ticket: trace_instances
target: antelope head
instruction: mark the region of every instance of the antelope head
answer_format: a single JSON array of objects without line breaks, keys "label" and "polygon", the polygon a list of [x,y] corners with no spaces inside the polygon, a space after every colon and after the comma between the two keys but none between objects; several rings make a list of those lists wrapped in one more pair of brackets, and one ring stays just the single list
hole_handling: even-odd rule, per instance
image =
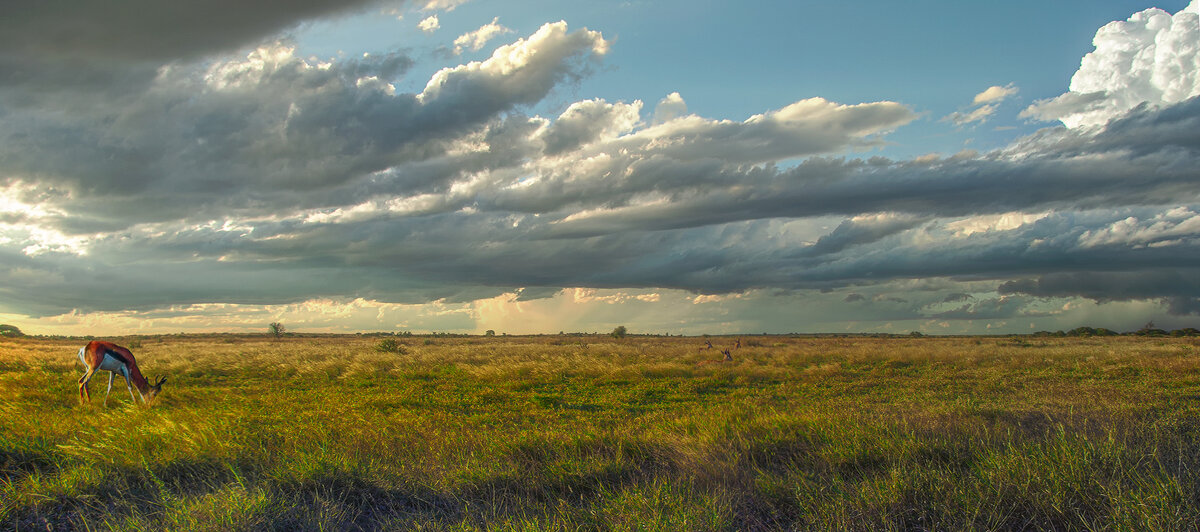
[{"label": "antelope head", "polygon": [[162,386],[166,381],[166,377],[160,377],[155,384],[149,387],[149,391],[146,395],[146,402],[149,403],[154,400],[157,395],[161,392]]}]

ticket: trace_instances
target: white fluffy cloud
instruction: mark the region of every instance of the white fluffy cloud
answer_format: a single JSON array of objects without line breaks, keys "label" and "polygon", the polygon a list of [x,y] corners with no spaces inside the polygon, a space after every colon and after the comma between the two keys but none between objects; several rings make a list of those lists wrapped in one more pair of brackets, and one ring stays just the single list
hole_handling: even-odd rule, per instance
[{"label": "white fluffy cloud", "polygon": [[461,35],[454,40],[454,54],[459,56],[464,50],[477,51],[483,48],[487,42],[494,38],[504,34],[511,33],[513,30],[503,26],[498,23],[499,17],[495,17],[490,23],[486,24],[475,30]]},{"label": "white fluffy cloud", "polygon": [[432,33],[440,28],[440,23],[437,15],[435,14],[421,20],[418,24],[418,29],[425,33]]},{"label": "white fluffy cloud", "polygon": [[656,125],[671,121],[687,114],[687,104],[678,92],[673,92],[659,101],[655,108],[652,121]]},{"label": "white fluffy cloud", "polygon": [[[544,24],[539,30],[527,38],[497,48],[488,59],[454,67],[443,68],[433,75],[418,98],[424,102],[440,97],[453,99],[466,96],[481,84],[487,84],[504,93],[511,93],[525,104],[536,100],[521,99],[520,95],[531,87],[540,87],[546,90],[561,79],[563,72],[559,67],[567,58],[580,53],[588,53],[601,57],[608,51],[608,43],[599,32],[588,30],[568,32],[566,21]],[[539,90],[538,99],[545,93]]]},{"label": "white fluffy cloud", "polygon": [[1128,20],[1111,22],[1098,30],[1093,41],[1096,48],[1082,59],[1080,67],[1071,80],[1068,92],[1058,97],[1037,102],[1023,111],[1022,116],[1046,121],[1057,120],[1071,128],[1100,126],[1143,103],[1159,106],[1173,104],[1200,95],[1200,0],[1193,0],[1190,5],[1173,15],[1160,9],[1151,8],[1132,15]]}]

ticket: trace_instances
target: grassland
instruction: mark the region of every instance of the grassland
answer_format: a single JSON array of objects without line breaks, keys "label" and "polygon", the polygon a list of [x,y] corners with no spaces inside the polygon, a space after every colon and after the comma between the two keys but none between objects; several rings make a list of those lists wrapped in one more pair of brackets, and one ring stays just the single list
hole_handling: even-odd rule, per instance
[{"label": "grassland", "polygon": [[[129,339],[147,376],[170,376],[161,398],[152,408],[132,408],[122,386],[101,409],[105,378],[92,381],[93,405],[77,405],[78,340],[0,339],[0,529],[291,530],[296,529],[541,530],[1018,530],[1196,530],[1200,523],[1200,340],[1167,338],[832,338],[746,337],[731,363],[702,363],[721,358],[696,338],[521,337],[401,339],[403,353],[377,351],[378,337],[177,337]],[[718,349],[733,339],[715,338]]]}]

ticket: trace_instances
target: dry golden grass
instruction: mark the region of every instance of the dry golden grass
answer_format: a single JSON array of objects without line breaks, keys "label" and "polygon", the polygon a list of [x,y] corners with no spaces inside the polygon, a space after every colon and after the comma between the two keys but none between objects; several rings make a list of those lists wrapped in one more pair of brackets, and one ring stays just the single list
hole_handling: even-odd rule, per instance
[{"label": "dry golden grass", "polygon": [[734,338],[712,338],[718,349],[702,350],[704,339],[594,336],[399,338],[401,353],[379,351],[380,337],[284,337],[212,335],[127,338],[145,374],[169,376],[160,400],[151,408],[131,408],[124,389],[114,390],[107,410],[100,408],[106,378],[92,381],[93,406],[78,406],[75,380],[83,373],[75,354],[83,340],[0,339],[0,528],[204,530],[321,529],[618,529],[629,530],[1194,529],[1200,527],[1200,343],[1191,338],[882,338],[744,337],[732,363],[715,363]]}]

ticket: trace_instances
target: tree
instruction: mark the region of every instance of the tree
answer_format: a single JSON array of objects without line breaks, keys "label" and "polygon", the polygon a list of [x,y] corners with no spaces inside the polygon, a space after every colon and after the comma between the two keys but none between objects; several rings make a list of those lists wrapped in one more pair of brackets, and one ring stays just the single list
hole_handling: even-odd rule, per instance
[{"label": "tree", "polygon": [[281,323],[277,322],[273,322],[269,324],[268,329],[269,333],[273,335],[275,338],[279,338],[281,336],[285,333],[285,326]]},{"label": "tree", "polygon": [[18,327],[11,325],[4,324],[0,324],[0,337],[16,337],[25,336]]},{"label": "tree", "polygon": [[618,326],[610,333],[612,337],[617,338],[624,338],[627,333],[627,328],[623,325]]},{"label": "tree", "polygon": [[488,337],[495,336],[496,332],[493,330],[490,329],[485,332],[485,336],[490,336]]}]

